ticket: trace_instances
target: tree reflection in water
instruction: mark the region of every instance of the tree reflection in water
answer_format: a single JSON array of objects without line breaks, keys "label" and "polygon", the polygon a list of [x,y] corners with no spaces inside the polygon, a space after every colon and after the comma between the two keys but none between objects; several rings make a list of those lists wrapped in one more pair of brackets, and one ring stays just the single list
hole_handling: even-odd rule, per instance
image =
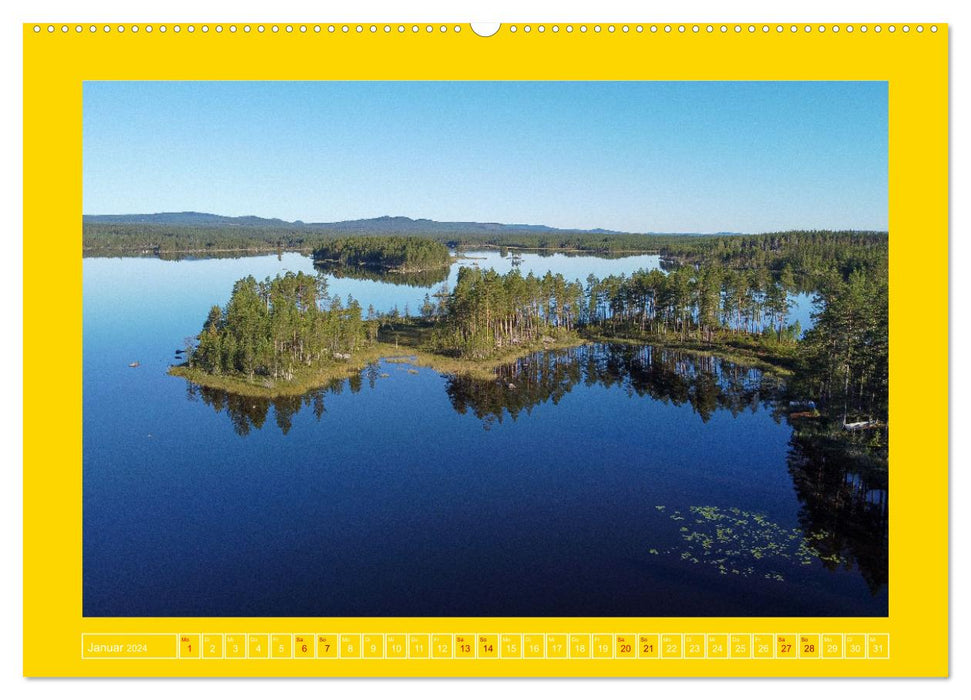
[{"label": "tree reflection in water", "polygon": [[187,387],[187,398],[191,401],[201,401],[218,413],[226,412],[237,435],[246,436],[254,429],[259,430],[264,427],[270,409],[272,406],[276,425],[284,435],[289,433],[294,415],[304,408],[311,408],[315,417],[319,422],[326,411],[324,400],[325,394],[341,394],[346,386],[354,393],[360,392],[363,377],[367,377],[372,388],[376,374],[371,372],[370,367],[362,373],[353,375],[348,379],[337,379],[325,386],[311,391],[301,396],[284,396],[271,398],[248,396],[232,393],[222,389],[205,387],[189,383]]},{"label": "tree reflection in water", "polygon": [[649,396],[653,399],[678,406],[688,404],[706,423],[717,410],[728,410],[733,414],[768,406],[785,390],[782,381],[773,375],[708,355],[693,354],[647,346],[611,344],[596,344],[562,350],[534,354],[498,368],[496,380],[485,381],[465,376],[449,377],[446,390],[455,410],[462,414],[470,412],[484,422],[486,428],[509,417],[514,420],[537,405],[550,401],[555,404],[578,383],[587,386],[620,387],[630,396]]}]

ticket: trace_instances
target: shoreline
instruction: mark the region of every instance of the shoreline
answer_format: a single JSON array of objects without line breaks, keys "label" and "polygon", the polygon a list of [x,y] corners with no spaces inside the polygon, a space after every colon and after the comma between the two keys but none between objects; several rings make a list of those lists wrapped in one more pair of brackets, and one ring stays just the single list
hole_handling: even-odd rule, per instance
[{"label": "shoreline", "polygon": [[481,360],[469,360],[437,354],[411,346],[380,341],[354,354],[351,360],[311,369],[301,373],[290,381],[257,376],[253,380],[235,375],[216,375],[188,367],[184,364],[170,366],[167,373],[203,387],[217,389],[237,394],[271,399],[287,396],[296,396],[324,387],[331,382],[345,379],[375,362],[386,361],[431,369],[441,374],[460,374],[487,380],[495,378],[495,368],[540,351],[565,349],[589,344],[593,341],[578,336],[564,340],[518,347],[511,352],[503,353]]},{"label": "shoreline", "polygon": [[768,358],[738,347],[709,347],[690,341],[613,337],[592,335],[577,335],[547,343],[540,343],[515,347],[482,360],[470,360],[438,354],[415,346],[379,341],[355,353],[351,360],[305,370],[290,380],[256,377],[252,380],[236,375],[214,375],[182,364],[170,366],[167,373],[171,376],[179,377],[199,386],[241,395],[272,399],[290,396],[299,396],[360,372],[370,364],[382,361],[431,369],[440,374],[464,375],[484,380],[494,380],[496,368],[541,351],[569,349],[595,343],[610,343],[658,347],[698,355],[709,355],[785,377],[792,376],[793,370],[779,362],[779,358]]}]

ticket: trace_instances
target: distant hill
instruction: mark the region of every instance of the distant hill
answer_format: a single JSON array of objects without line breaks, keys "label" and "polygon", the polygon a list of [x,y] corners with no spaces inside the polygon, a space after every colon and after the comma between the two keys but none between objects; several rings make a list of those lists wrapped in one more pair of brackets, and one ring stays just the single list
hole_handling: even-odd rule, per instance
[{"label": "distant hill", "polygon": [[149,214],[91,215],[83,215],[83,223],[122,224],[143,224],[189,226],[251,226],[272,227],[292,226],[302,222],[289,222],[279,219],[270,219],[253,216],[231,217],[199,212],[165,212]]},{"label": "distant hill", "polygon": [[[311,223],[253,216],[231,217],[199,212],[165,212],[149,214],[83,215],[83,222],[89,224],[143,224],[163,226],[285,228],[302,229],[312,231],[354,232],[380,234],[435,233],[555,233],[617,235],[628,233],[603,228],[587,229],[566,229],[534,224],[509,224],[490,222],[441,222],[428,219],[414,219],[403,216],[384,216],[366,219]],[[720,231],[718,235],[731,235]]]}]

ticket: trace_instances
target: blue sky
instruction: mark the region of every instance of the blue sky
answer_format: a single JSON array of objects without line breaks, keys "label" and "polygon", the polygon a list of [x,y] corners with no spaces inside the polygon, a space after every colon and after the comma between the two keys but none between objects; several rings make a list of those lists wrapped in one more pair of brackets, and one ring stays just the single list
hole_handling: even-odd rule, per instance
[{"label": "blue sky", "polygon": [[756,232],[804,228],[887,230],[887,84],[883,82],[304,82],[85,82],[84,87],[84,212],[89,215],[189,210],[320,222],[397,215],[440,220],[491,221],[634,231]]}]

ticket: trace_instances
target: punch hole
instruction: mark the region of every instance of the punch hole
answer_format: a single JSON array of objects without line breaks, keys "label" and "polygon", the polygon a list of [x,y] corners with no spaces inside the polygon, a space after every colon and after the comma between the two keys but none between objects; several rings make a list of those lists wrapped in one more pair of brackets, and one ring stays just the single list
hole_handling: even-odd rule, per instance
[{"label": "punch hole", "polygon": [[279,27],[278,25],[274,25],[271,27],[271,31],[274,33],[278,33],[279,31]]},{"label": "punch hole", "polygon": [[182,32],[181,31],[181,27],[178,25],[174,25],[173,28],[173,32],[178,33]]},{"label": "punch hole", "polygon": [[706,32],[708,33],[712,33],[714,28],[713,27],[712,25],[707,25],[706,28]]},{"label": "punch hole", "polygon": [[462,30],[460,25],[455,25],[454,28],[454,32],[456,33],[460,33]]},{"label": "punch hole", "polygon": [[650,28],[650,30],[652,33],[656,33],[657,31],[657,27],[656,25],[652,25]]},{"label": "punch hole", "polygon": [[698,33],[700,29],[698,26],[699,25],[693,25],[692,28],[692,32],[694,33]]},{"label": "punch hole", "polygon": [[847,25],[845,29],[846,32],[848,33],[852,33],[854,29],[855,28],[851,25]]},{"label": "punch hole", "polygon": [[208,25],[202,25],[201,30],[204,33],[208,33],[209,29]]},{"label": "punch hole", "polygon": [[536,28],[539,33],[543,33],[547,30],[546,29],[545,25],[540,25]]},{"label": "punch hole", "polygon": [[937,26],[935,25],[931,25],[930,30],[932,33],[936,33],[938,30]]},{"label": "punch hole", "polygon": [[[94,25],[90,25],[89,30],[92,34],[93,33],[97,31],[97,27]],[[164,31],[164,29],[161,30]]]},{"label": "punch hole", "polygon": [[146,25],[145,30],[145,32],[150,33],[154,30],[153,29],[152,25]]},{"label": "punch hole", "polygon": [[385,33],[389,33],[391,32],[391,28],[390,25],[384,25],[383,30]]},{"label": "punch hole", "polygon": [[837,33],[841,30],[840,29],[838,25],[834,25],[831,30],[835,33]]},{"label": "punch hole", "polygon": [[896,31],[896,27],[894,25],[890,25],[889,27],[888,25],[888,32],[893,33]]},{"label": "punch hole", "polygon": [[861,25],[860,30],[862,33],[866,33],[868,31],[868,27],[865,25]]},{"label": "punch hole", "polygon": [[53,33],[54,31],[54,27],[53,25],[49,25],[47,28],[48,33]]},{"label": "punch hole", "polygon": [[873,29],[875,31],[873,32],[879,33],[883,30],[882,29],[881,25],[875,25]]},{"label": "punch hole", "polygon": [[69,27],[66,25],[62,25],[61,29],[62,33],[66,33],[69,31]]},{"label": "punch hole", "polygon": [[419,32],[419,28],[417,25],[413,25],[412,28],[412,32],[415,33]]},{"label": "punch hole", "polygon": [[515,25],[511,25],[509,29],[510,33],[516,33],[518,30],[517,26]]},{"label": "punch hole", "polygon": [[625,33],[629,33],[629,26],[627,25],[623,25],[622,28],[622,32]]},{"label": "punch hole", "polygon": [[777,33],[781,33],[785,30],[784,29],[783,25],[777,25],[776,29]]},{"label": "punch hole", "polygon": [[80,25],[76,25],[75,29],[76,33],[80,33],[83,31],[83,27]]},{"label": "punch hole", "polygon": [[110,32],[111,30],[111,29],[109,25],[105,25],[102,30],[106,33]]},{"label": "punch hole", "polygon": [[259,33],[263,33],[265,31],[265,27],[263,25],[259,25],[257,28],[257,30]]},{"label": "punch hole", "polygon": [[320,33],[321,29],[321,26],[319,25],[315,25],[314,28],[314,32],[316,33]]},{"label": "punch hole", "polygon": [[641,33],[643,32],[643,26],[641,25],[637,25],[636,30],[636,32]]},{"label": "punch hole", "polygon": [[910,27],[907,25],[905,25],[901,28],[903,32],[907,33],[910,31]]},{"label": "punch hole", "polygon": [[328,31],[329,33],[333,33],[335,30],[335,29],[334,25],[329,25],[328,27]]},{"label": "punch hole", "polygon": [[187,27],[187,31],[190,33],[194,33],[195,29],[194,25],[188,25]]},{"label": "punch hole", "polygon": [[559,31],[559,27],[558,25],[554,25],[551,27],[551,31],[554,33],[558,33]]},{"label": "punch hole", "polygon": [[486,37],[491,36],[497,32],[502,25],[497,22],[472,22],[472,33],[478,36]]},{"label": "punch hole", "polygon": [[250,25],[244,25],[243,29],[244,33],[249,33],[251,32],[251,28]]},{"label": "punch hole", "polygon": [[214,28],[217,33],[221,33],[223,30],[223,29],[222,25],[218,25]]},{"label": "punch hole", "polygon": [[580,28],[581,33],[583,33],[587,32],[587,26],[585,25],[581,25]]},{"label": "punch hole", "polygon": [[671,29],[670,25],[666,25],[664,28],[664,30],[666,33],[670,33]]},{"label": "punch hole", "polygon": [[684,33],[685,29],[684,25],[679,25],[678,29],[679,33]]},{"label": "punch hole", "polygon": [[918,25],[916,28],[916,30],[918,33],[922,33],[924,28],[923,27],[922,25]]},{"label": "punch hole", "polygon": [[748,29],[749,33],[754,33],[756,30],[755,26],[753,25],[749,25]]},{"label": "punch hole", "polygon": [[572,25],[567,25],[566,28],[565,28],[568,33],[572,33],[573,32],[573,28]]},{"label": "punch hole", "polygon": [[523,27],[523,31],[526,33],[532,32],[531,31],[531,27],[528,25],[527,25]]},{"label": "punch hole", "polygon": [[432,25],[427,25],[426,28],[426,33],[430,33],[433,32],[434,29]]},{"label": "punch hole", "polygon": [[[125,31],[125,27],[123,25],[119,25],[117,28],[117,30],[119,33],[123,33]],[[50,29],[53,30],[53,28]]]},{"label": "punch hole", "polygon": [[762,31],[763,33],[767,33],[770,31],[770,27],[767,25],[763,25],[762,27]]}]

